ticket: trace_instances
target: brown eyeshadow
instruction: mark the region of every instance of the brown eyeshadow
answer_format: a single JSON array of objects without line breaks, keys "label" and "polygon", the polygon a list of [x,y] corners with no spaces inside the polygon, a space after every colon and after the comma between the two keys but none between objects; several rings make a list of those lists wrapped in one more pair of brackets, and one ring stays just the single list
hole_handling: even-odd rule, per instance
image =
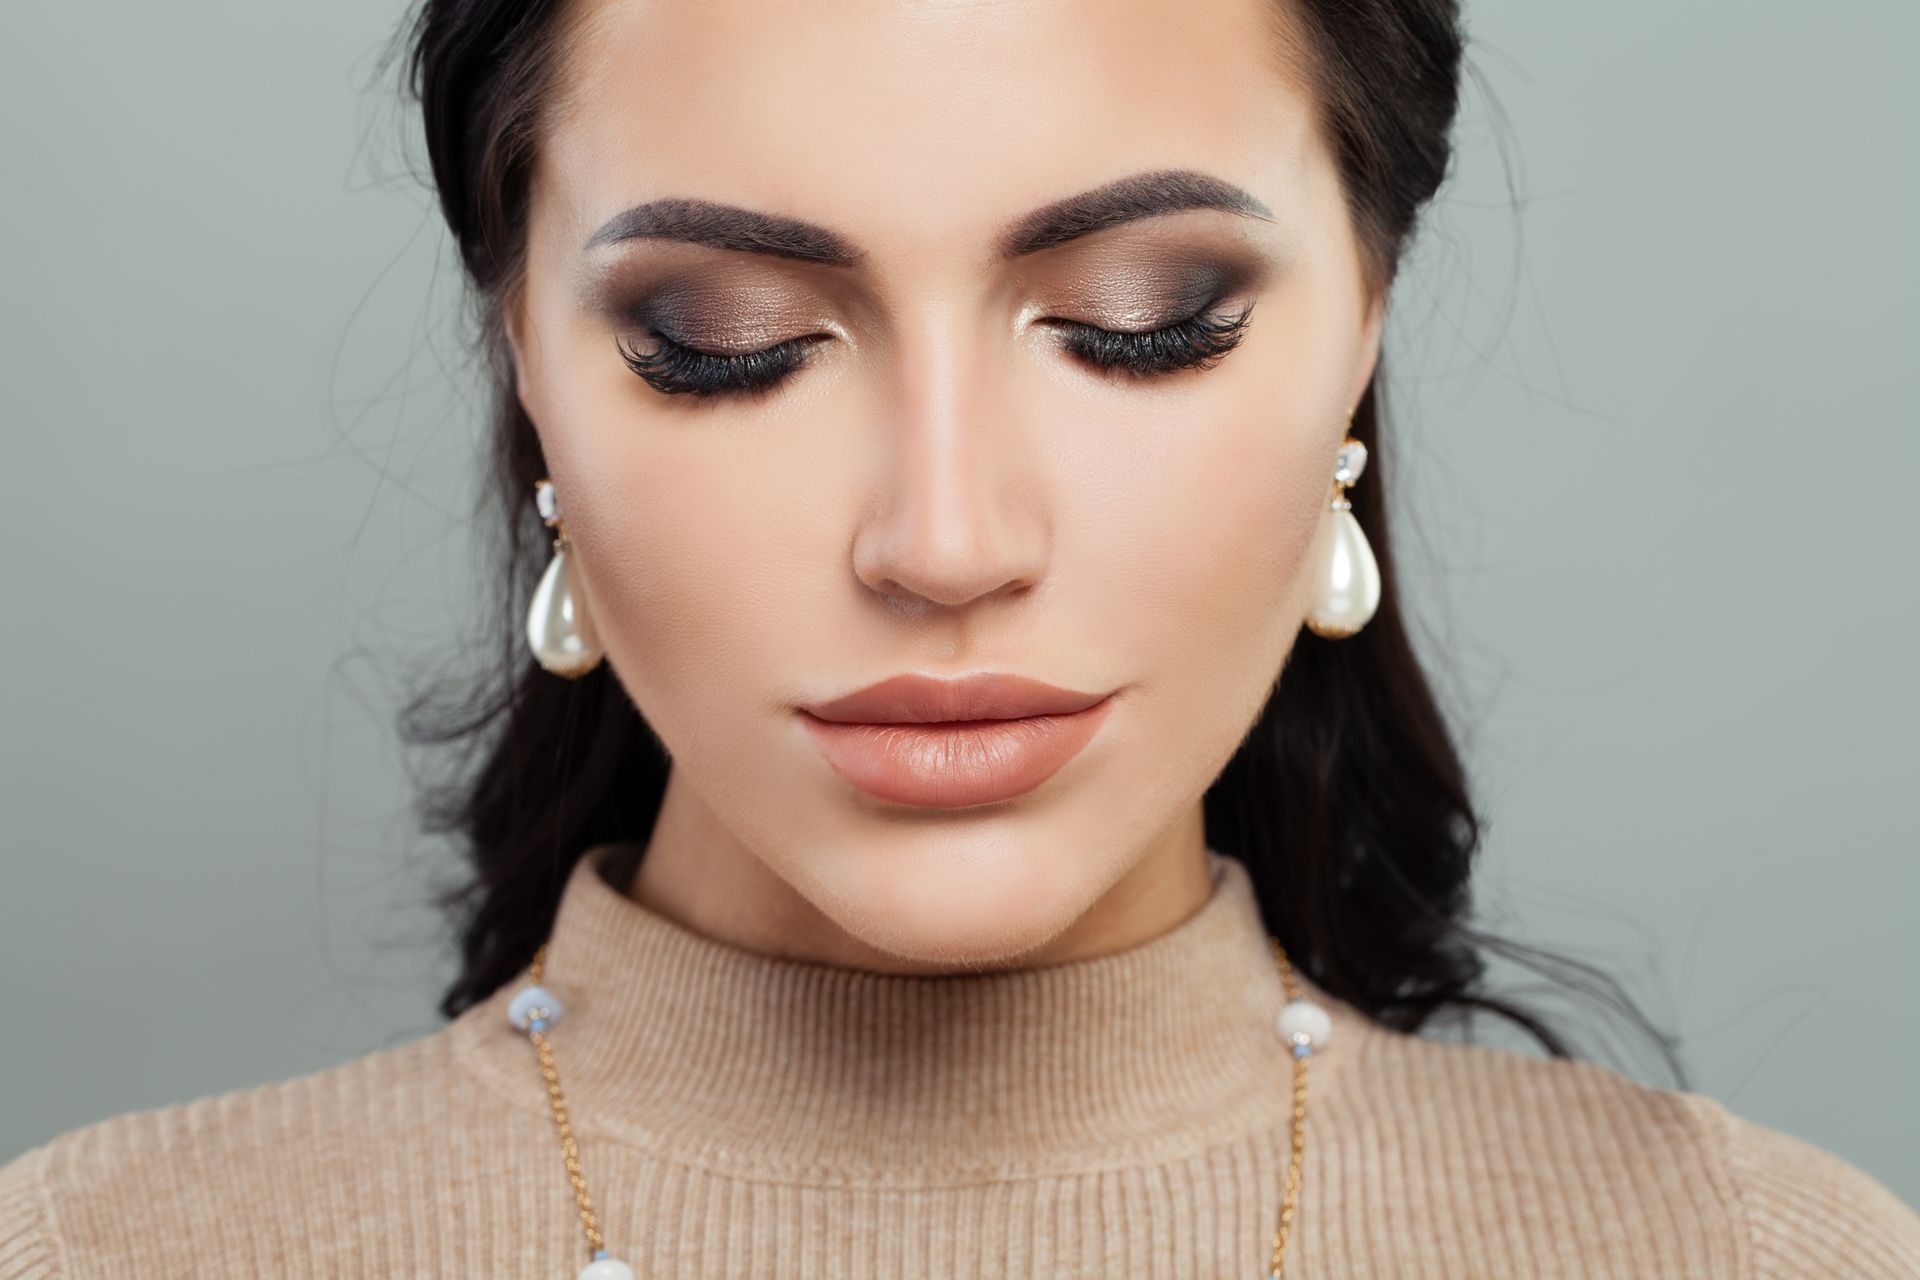
[{"label": "brown eyeshadow", "polygon": [[1187,318],[1217,299],[1247,288],[1264,276],[1263,259],[1243,253],[1224,253],[1191,245],[1134,241],[1128,244],[1100,245],[1078,259],[1048,303],[1056,309],[1068,311],[1073,319],[1121,330],[1158,328]]},{"label": "brown eyeshadow", "polygon": [[[1144,330],[1178,323],[1223,297],[1258,285],[1276,264],[1256,247],[1237,240],[1149,233],[1099,238],[1071,248],[1044,269],[1020,272],[1020,287],[1043,301],[1050,314],[1115,330]],[[763,263],[717,262],[703,250],[684,262],[615,265],[581,282],[589,308],[623,330],[658,330],[687,345],[721,354],[751,352],[821,327],[821,297],[809,277]]]},{"label": "brown eyeshadow", "polygon": [[620,320],[631,326],[659,329],[690,345],[717,352],[745,352],[762,348],[816,325],[817,304],[808,295],[761,275],[742,273],[733,279],[706,273],[673,278],[645,291],[633,305],[613,308]]}]

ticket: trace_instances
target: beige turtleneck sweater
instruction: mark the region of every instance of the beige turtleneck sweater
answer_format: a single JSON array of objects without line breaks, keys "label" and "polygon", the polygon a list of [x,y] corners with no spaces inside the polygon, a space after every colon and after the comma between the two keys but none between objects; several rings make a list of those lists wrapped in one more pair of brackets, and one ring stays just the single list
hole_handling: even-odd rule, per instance
[{"label": "beige turtleneck sweater", "polygon": [[[1040,969],[941,977],[882,975],[763,956],[700,936],[627,898],[601,876],[597,851],[573,867],[554,930],[545,982],[567,1006],[550,1035],[585,1181],[609,1249],[645,1279],[861,1280],[1105,1277],[1252,1280],[1266,1275],[1290,1147],[1291,1065],[1273,1025],[1285,997],[1244,865],[1215,852],[1210,901],[1171,931],[1119,953]],[[1291,1280],[1541,1277],[1914,1280],[1920,1277],[1920,1217],[1871,1175],[1813,1144],[1735,1116],[1709,1096],[1645,1086],[1605,1067],[1393,1033],[1304,983],[1333,1016],[1331,1043],[1309,1060],[1302,1183],[1284,1271]],[[441,1277],[573,1280],[589,1257],[535,1051],[504,1016],[518,981],[433,1033],[301,1077],[111,1117],[67,1132],[0,1167],[0,1279]]]}]

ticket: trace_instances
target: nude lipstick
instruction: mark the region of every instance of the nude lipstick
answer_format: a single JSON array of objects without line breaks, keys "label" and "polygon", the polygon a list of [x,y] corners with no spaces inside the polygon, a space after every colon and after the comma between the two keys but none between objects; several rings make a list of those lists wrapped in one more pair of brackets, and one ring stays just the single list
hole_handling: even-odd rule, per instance
[{"label": "nude lipstick", "polygon": [[1112,703],[1111,694],[1082,693],[1013,674],[987,672],[948,680],[905,672],[840,698],[798,708],[806,729],[831,768],[841,777],[877,798],[901,804],[953,808],[1007,800],[1038,787],[1083,749],[1103,722]]}]

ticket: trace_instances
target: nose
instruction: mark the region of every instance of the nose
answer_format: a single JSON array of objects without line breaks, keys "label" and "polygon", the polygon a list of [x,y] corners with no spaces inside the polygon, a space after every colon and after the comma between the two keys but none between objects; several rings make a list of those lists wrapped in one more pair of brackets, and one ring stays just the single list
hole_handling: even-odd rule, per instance
[{"label": "nose", "polygon": [[854,542],[854,572],[866,586],[895,604],[955,609],[982,599],[1023,595],[1039,583],[1047,551],[1044,477],[1033,436],[1012,403],[1008,353],[958,334],[959,324],[922,325],[915,339],[901,341],[891,393],[879,399],[885,417],[874,434],[885,453],[885,463],[873,471],[876,487]]}]

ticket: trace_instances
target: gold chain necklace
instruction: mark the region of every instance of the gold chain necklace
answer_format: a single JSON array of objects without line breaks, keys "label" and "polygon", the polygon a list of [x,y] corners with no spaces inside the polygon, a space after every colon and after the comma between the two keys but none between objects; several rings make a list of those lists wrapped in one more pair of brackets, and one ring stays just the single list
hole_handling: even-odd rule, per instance
[{"label": "gold chain necklace", "polygon": [[[607,1251],[586,1188],[547,1031],[563,1012],[563,1004],[541,984],[548,943],[540,945],[529,967],[530,982],[515,995],[507,1010],[510,1024],[528,1035],[536,1051],[592,1260],[579,1274],[579,1280],[636,1280],[632,1267]],[[1282,1280],[1283,1257],[1297,1201],[1304,1144],[1306,1059],[1327,1046],[1331,1032],[1330,1018],[1320,1004],[1301,998],[1293,969],[1278,939],[1268,936],[1287,999],[1275,1025],[1292,1056],[1293,1093],[1290,1154],[1279,1221],[1273,1242],[1268,1280]]]}]

